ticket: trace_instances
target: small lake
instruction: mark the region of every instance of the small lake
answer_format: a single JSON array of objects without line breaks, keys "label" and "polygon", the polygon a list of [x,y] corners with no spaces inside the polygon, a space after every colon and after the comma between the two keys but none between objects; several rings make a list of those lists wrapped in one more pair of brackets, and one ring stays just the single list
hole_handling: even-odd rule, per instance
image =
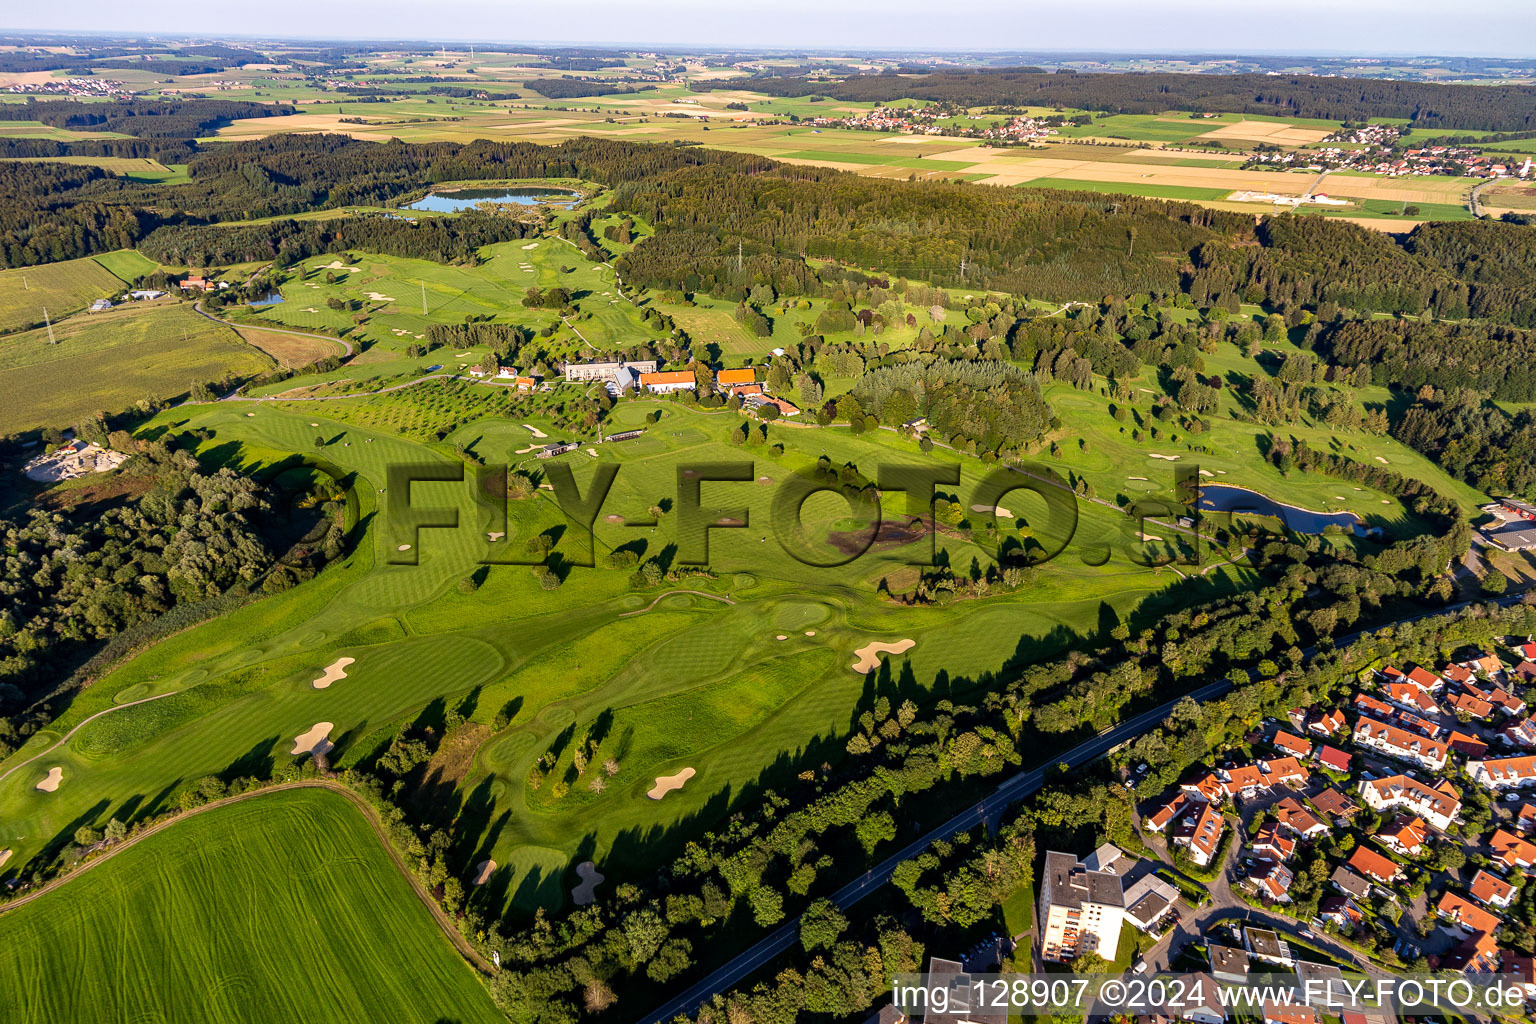
[{"label": "small lake", "polygon": [[1290,531],[1307,534],[1321,534],[1330,524],[1362,536],[1365,531],[1358,516],[1352,512],[1325,513],[1303,509],[1280,503],[1258,492],[1230,485],[1203,484],[1200,489],[1199,506],[1201,510],[1239,514],[1255,514],[1277,518]]},{"label": "small lake", "polygon": [[580,198],[576,193],[558,189],[519,186],[514,189],[496,188],[461,189],[429,194],[422,199],[407,205],[403,209],[450,213],[470,209],[483,202],[507,203],[531,206],[543,203],[558,204],[568,204]]},{"label": "small lake", "polygon": [[275,305],[285,302],[284,298],[278,291],[274,290],[259,299],[249,300],[247,304],[253,307],[266,307]]}]

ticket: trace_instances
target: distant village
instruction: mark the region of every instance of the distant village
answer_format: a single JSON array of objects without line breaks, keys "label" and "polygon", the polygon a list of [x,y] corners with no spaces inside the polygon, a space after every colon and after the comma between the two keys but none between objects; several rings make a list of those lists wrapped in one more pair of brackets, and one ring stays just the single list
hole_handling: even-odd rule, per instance
[{"label": "distant village", "polygon": [[[821,127],[938,136],[952,136],[1024,142],[1043,140],[1058,135],[1057,127],[1066,121],[1061,116],[1038,118],[1019,115],[998,123],[995,116],[960,113],[939,105],[930,105],[925,107],[878,107],[871,111],[843,116],[822,116],[800,119],[800,123]],[[979,123],[970,125],[940,122],[966,120]]]},{"label": "distant village", "polygon": [[40,94],[76,97],[105,97],[128,96],[130,91],[124,82],[103,78],[65,78],[12,84],[4,90],[10,93],[36,95]]},{"label": "distant village", "polygon": [[1532,174],[1532,160],[1507,162],[1501,157],[1463,146],[1433,145],[1414,148],[1401,148],[1399,142],[1409,129],[1402,126],[1373,124],[1344,129],[1327,136],[1318,147],[1295,151],[1261,150],[1248,159],[1248,166],[1298,168],[1320,171],[1348,169],[1389,176],[1436,175],[1491,179],[1506,178],[1528,179]]}]

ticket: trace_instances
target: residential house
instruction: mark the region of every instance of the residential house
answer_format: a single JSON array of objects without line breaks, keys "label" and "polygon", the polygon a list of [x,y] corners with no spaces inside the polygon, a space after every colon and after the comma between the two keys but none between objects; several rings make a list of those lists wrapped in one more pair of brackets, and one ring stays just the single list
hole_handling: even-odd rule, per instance
[{"label": "residential house", "polygon": [[641,373],[639,379],[640,386],[654,394],[670,394],[685,390],[690,391],[697,389],[696,375],[691,370],[674,370],[645,373]]},{"label": "residential house", "polygon": [[1403,856],[1416,857],[1423,851],[1424,845],[1428,841],[1429,829],[1421,817],[1399,814],[1392,822],[1384,827],[1375,837],[1379,843],[1393,852]]},{"label": "residential house", "polygon": [[1359,806],[1345,794],[1333,786],[1308,799],[1314,807],[1322,814],[1338,823],[1347,823],[1359,812]]},{"label": "residential house", "polygon": [[1187,987],[1180,999],[1181,1007],[1180,1018],[1193,1024],[1223,1024],[1228,1016],[1214,977],[1206,974],[1198,974],[1185,977]]},{"label": "residential house", "polygon": [[1536,784],[1536,756],[1520,756],[1505,758],[1467,761],[1467,771],[1471,778],[1488,789],[1496,791]]},{"label": "residential house", "polygon": [[1387,684],[1385,690],[1388,702],[1409,711],[1427,714],[1439,713],[1440,709],[1434,699],[1424,687],[1411,681],[1403,680]]},{"label": "residential house", "polygon": [[1322,1024],[1318,1010],[1306,1005],[1294,1005],[1267,999],[1263,1005],[1263,1024]]},{"label": "residential house", "polygon": [[1305,808],[1295,796],[1288,796],[1277,803],[1272,809],[1280,823],[1306,839],[1312,839],[1331,832],[1330,827]]},{"label": "residential house", "polygon": [[513,386],[517,392],[531,392],[538,386],[538,378],[531,376],[515,376],[513,380]]},{"label": "residential house", "polygon": [[1325,743],[1319,746],[1315,759],[1326,768],[1338,773],[1349,774],[1351,761],[1351,755]]},{"label": "residential house", "polygon": [[1222,980],[1245,981],[1249,973],[1249,953],[1244,949],[1213,943],[1207,943],[1207,953],[1214,977]]},{"label": "residential house", "polygon": [[1261,827],[1251,845],[1257,859],[1281,862],[1288,861],[1295,853],[1297,842],[1287,830],[1274,822]]},{"label": "residential house", "polygon": [[1402,868],[1390,859],[1364,846],[1358,846],[1345,865],[1367,879],[1384,886],[1391,885],[1402,873]]},{"label": "residential house", "polygon": [[1455,923],[1467,933],[1485,932],[1490,934],[1496,931],[1500,923],[1500,919],[1469,900],[1455,893],[1446,892],[1436,906],[1437,912]]},{"label": "residential house", "polygon": [[1333,924],[1346,934],[1351,933],[1364,923],[1364,915],[1357,904],[1348,896],[1332,895],[1323,898],[1319,905],[1319,916],[1322,920]]},{"label": "residential house", "polygon": [[1430,739],[1373,719],[1362,717],[1357,722],[1353,736],[1355,743],[1399,759],[1408,761],[1434,771],[1441,771],[1446,764],[1449,748],[1448,744]]},{"label": "residential house", "polygon": [[1194,863],[1202,867],[1209,865],[1215,857],[1225,826],[1224,818],[1214,805],[1208,804],[1198,804],[1197,809],[1186,815],[1170,833],[1174,845],[1187,848]]},{"label": "residential house", "polygon": [[1536,864],[1536,846],[1501,827],[1494,833],[1489,842],[1493,862],[1506,872],[1516,869],[1529,870]]},{"label": "residential house", "polygon": [[1509,977],[1511,983],[1519,987],[1523,992],[1527,1003],[1536,999],[1536,958],[1518,955],[1512,951],[1504,950],[1501,956],[1501,971]]},{"label": "residential house", "polygon": [[1523,803],[1515,813],[1515,829],[1522,834],[1529,834],[1536,831],[1536,804]]},{"label": "residential house", "polygon": [[1446,703],[1451,712],[1459,717],[1464,715],[1473,720],[1484,720],[1493,712],[1493,705],[1486,701],[1469,693],[1458,692],[1446,697]]},{"label": "residential house", "polygon": [[1505,666],[1497,655],[1487,652],[1481,652],[1474,657],[1460,661],[1460,665],[1472,671],[1485,676],[1492,680],[1497,680],[1505,671]]},{"label": "residential house", "polygon": [[1154,873],[1148,873],[1124,892],[1125,920],[1141,931],[1150,932],[1163,918],[1178,899],[1180,894],[1176,886]]},{"label": "residential house", "polygon": [[1509,882],[1488,871],[1479,869],[1473,880],[1470,889],[1473,897],[1488,905],[1506,909],[1512,905],[1517,888]]},{"label": "residential house", "polygon": [[1476,736],[1453,730],[1446,738],[1446,742],[1455,750],[1470,758],[1481,758],[1487,753],[1488,744]]},{"label": "residential house", "polygon": [[1294,966],[1296,961],[1287,942],[1274,931],[1249,927],[1245,929],[1243,939],[1245,945],[1251,954],[1259,959],[1289,968]]},{"label": "residential house", "polygon": [[1212,771],[1207,770],[1195,780],[1181,784],[1181,790],[1200,800],[1207,802],[1219,803],[1226,799],[1228,792],[1226,783]]},{"label": "residential house", "polygon": [[1521,699],[1502,686],[1495,686],[1480,695],[1506,715],[1512,717],[1519,717],[1527,711],[1526,703]]},{"label": "residential house", "polygon": [[1046,855],[1039,909],[1041,929],[1041,954],[1044,959],[1056,962],[1067,962],[1084,953],[1098,953],[1110,960],[1118,949],[1120,931],[1124,918],[1124,897],[1120,877],[1112,871],[1090,871],[1071,854],[1049,850]]},{"label": "residential house", "polygon": [[1172,799],[1153,814],[1142,821],[1143,827],[1154,832],[1161,832],[1191,809],[1196,804],[1202,802],[1197,796],[1186,790],[1179,790]]},{"label": "residential house", "polygon": [[1354,708],[1357,713],[1381,719],[1391,718],[1395,712],[1392,706],[1378,699],[1367,694],[1357,694],[1353,702]]},{"label": "residential house", "polygon": [[1297,758],[1292,756],[1260,761],[1259,765],[1264,775],[1264,788],[1271,789],[1277,786],[1285,786],[1295,788],[1305,787],[1310,780],[1310,774],[1301,764]]},{"label": "residential house", "polygon": [[1313,750],[1313,744],[1302,737],[1285,731],[1276,732],[1273,741],[1273,745],[1286,753],[1299,758],[1304,758],[1310,756]]},{"label": "residential house", "polygon": [[1512,671],[1524,684],[1529,684],[1536,680],[1536,662],[1527,659],[1518,663]]},{"label": "residential house", "polygon": [[1536,748],[1536,721],[1527,718],[1506,724],[1496,734],[1497,741],[1506,746],[1528,749]]},{"label": "residential house", "polygon": [[1308,724],[1307,730],[1315,734],[1326,737],[1330,737],[1345,728],[1346,722],[1342,711],[1333,708]]},{"label": "residential house", "polygon": [[1443,832],[1447,830],[1458,814],[1461,806],[1459,792],[1446,781],[1441,781],[1435,788],[1403,774],[1379,779],[1361,781],[1359,791],[1366,804],[1378,812],[1393,809],[1409,810],[1421,817],[1432,827]]},{"label": "residential house", "polygon": [[1500,952],[1493,932],[1475,932],[1442,959],[1441,966],[1445,969],[1475,975],[1496,973],[1500,967]]},{"label": "residential house", "polygon": [[1357,900],[1363,900],[1369,897],[1371,890],[1371,884],[1368,880],[1345,867],[1341,866],[1336,868],[1330,877],[1330,881],[1342,892]]}]

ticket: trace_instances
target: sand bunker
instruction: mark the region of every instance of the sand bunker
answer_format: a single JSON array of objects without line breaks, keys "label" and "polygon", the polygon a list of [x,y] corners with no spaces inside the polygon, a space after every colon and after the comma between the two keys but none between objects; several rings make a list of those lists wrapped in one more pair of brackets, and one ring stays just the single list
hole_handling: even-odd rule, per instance
[{"label": "sand bunker", "polygon": [[661,776],[656,778],[656,785],[646,794],[650,799],[659,801],[670,792],[681,789],[687,781],[694,777],[697,771],[692,767],[685,767],[679,772],[670,776]]},{"label": "sand bunker", "polygon": [[1169,455],[1154,453],[1149,453],[1150,458],[1168,461],[1176,461],[1182,457],[1178,455]]},{"label": "sand bunker", "polygon": [[776,640],[780,641],[784,641],[788,639],[788,637],[785,633],[776,635]]},{"label": "sand bunker", "polygon": [[592,447],[587,447],[585,450],[590,456],[595,458],[599,455],[596,449]]},{"label": "sand bunker", "polygon": [[578,865],[576,871],[581,880],[580,884],[572,889],[572,898],[575,905],[582,906],[592,903],[595,898],[595,887],[605,881],[605,877],[597,871],[593,862],[589,860]]},{"label": "sand bunker", "polygon": [[1215,474],[1208,470],[1204,469],[1200,469],[1198,474],[1204,477],[1214,477]]},{"label": "sand bunker", "polygon": [[908,638],[904,638],[893,643],[874,641],[854,651],[858,658],[852,665],[853,670],[861,674],[867,674],[879,664],[879,655],[883,653],[901,654],[915,646],[915,640]]},{"label": "sand bunker", "polygon": [[506,535],[504,531],[488,531],[487,535],[489,542],[497,542],[504,538]]},{"label": "sand bunker", "polygon": [[541,446],[537,445],[531,445],[524,448],[516,450],[515,454],[521,455],[534,452],[540,449]]},{"label": "sand bunker", "polygon": [[309,424],[310,427],[318,427],[321,425],[317,422],[312,421]]},{"label": "sand bunker", "polygon": [[314,307],[307,307],[300,311],[308,313],[319,313],[318,309]]},{"label": "sand bunker", "polygon": [[1376,461],[1383,464],[1388,464],[1388,459],[1379,455],[1375,457]]},{"label": "sand bunker", "polygon": [[317,689],[326,689],[334,682],[347,677],[346,667],[354,663],[356,659],[349,657],[341,657],[325,669],[323,675],[313,681],[313,687]]},{"label": "sand bunker", "polygon": [[625,522],[625,517],[617,514],[608,514],[603,518],[607,522],[616,524]]},{"label": "sand bunker", "polygon": [[548,435],[532,425],[526,424],[522,424],[525,429],[529,430],[534,438],[546,438]]},{"label": "sand bunker", "polygon": [[997,516],[1003,518],[1014,518],[1013,513],[1002,506],[991,507],[984,504],[973,504],[970,510],[980,513],[992,512]]},{"label": "sand bunker", "polygon": [[522,247],[523,250],[529,250],[536,249],[539,243],[535,242],[529,244]]},{"label": "sand bunker", "polygon": [[476,875],[471,884],[478,886],[482,886],[487,883],[492,874],[498,866],[494,860],[486,860],[477,865]]},{"label": "sand bunker", "polygon": [[56,792],[63,778],[62,768],[56,766],[49,769],[45,778],[38,782],[35,787],[36,790],[46,792]]},{"label": "sand bunker", "polygon": [[1148,478],[1140,476],[1131,476],[1126,479],[1133,481],[1147,481]]},{"label": "sand bunker", "polygon": [[817,634],[815,630],[804,630],[804,635],[808,637],[813,637]]},{"label": "sand bunker", "polygon": [[470,356],[473,352],[462,352],[454,354],[457,357],[465,357]]},{"label": "sand bunker", "polygon": [[411,549],[412,545],[408,544],[402,544],[397,547],[397,551],[407,551]]},{"label": "sand bunker", "polygon": [[6,849],[4,850],[0,850],[0,868],[9,860],[12,855],[12,849]]},{"label": "sand bunker", "polygon": [[306,732],[301,734],[295,738],[292,754],[297,755],[308,753],[315,755],[323,755],[333,749],[333,745],[327,738],[329,733],[334,727],[333,723],[327,722],[319,722]]},{"label": "sand bunker", "polygon": [[334,260],[330,263],[325,265],[318,266],[314,269],[323,269],[348,272],[351,273],[361,272],[361,267],[343,265],[339,260]]},{"label": "sand bunker", "polygon": [[254,417],[256,414],[253,412],[247,412],[245,415],[248,417]]},{"label": "sand bunker", "polygon": [[396,301],[394,298],[375,291],[370,291],[365,293],[371,300],[383,302],[392,302]]},{"label": "sand bunker", "polygon": [[1145,533],[1146,532],[1137,531],[1137,537],[1144,542],[1155,541],[1160,541],[1163,539],[1158,536]]}]

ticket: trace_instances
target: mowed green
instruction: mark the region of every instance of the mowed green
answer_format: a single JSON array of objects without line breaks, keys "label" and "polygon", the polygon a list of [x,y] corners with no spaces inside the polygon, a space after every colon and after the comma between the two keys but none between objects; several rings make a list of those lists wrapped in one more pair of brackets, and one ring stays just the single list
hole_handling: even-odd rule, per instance
[{"label": "mowed green", "polygon": [[0,271],[0,334],[44,323],[45,315],[55,322],[86,308],[96,299],[121,295],[124,282],[95,260],[87,258],[18,269]]},{"label": "mowed green", "polygon": [[0,404],[0,434],[49,426],[67,427],[95,411],[121,411],[143,398],[171,399],[186,393],[194,383],[264,372],[276,365],[266,354],[242,341],[230,328],[202,318],[188,305],[163,300],[154,304],[135,304],[96,314],[80,314],[52,327],[53,343],[46,328],[0,338],[0,392],[14,398]]},{"label": "mowed green", "polygon": [[484,987],[450,944],[358,810],[341,795],[316,788],[267,793],[178,822],[36,901],[0,916],[0,985],[8,1022],[104,1021],[231,1022],[308,1019],[489,1022],[503,1020]]}]

